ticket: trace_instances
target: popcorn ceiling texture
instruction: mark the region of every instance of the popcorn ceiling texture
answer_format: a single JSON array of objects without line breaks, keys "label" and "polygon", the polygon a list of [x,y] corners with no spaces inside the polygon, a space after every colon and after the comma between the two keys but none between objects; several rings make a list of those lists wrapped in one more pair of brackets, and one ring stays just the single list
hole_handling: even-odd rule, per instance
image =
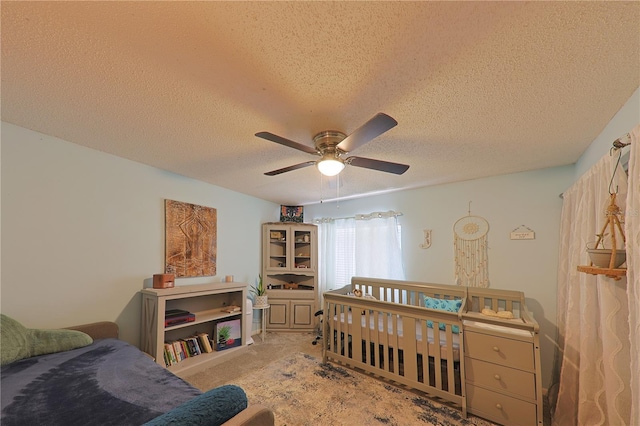
[{"label": "popcorn ceiling texture", "polygon": [[410,164],[410,171],[400,176],[349,166],[341,175],[340,197],[436,184],[574,163],[640,85],[639,2],[266,2],[2,2],[2,120],[95,149],[282,204],[298,205],[336,197],[335,188],[312,167],[273,177],[263,176],[264,172],[314,159],[311,155],[254,137],[255,132],[268,131],[312,147],[314,134],[327,129],[351,133],[378,112],[386,112],[399,122],[398,126],[354,151],[353,155]]}]

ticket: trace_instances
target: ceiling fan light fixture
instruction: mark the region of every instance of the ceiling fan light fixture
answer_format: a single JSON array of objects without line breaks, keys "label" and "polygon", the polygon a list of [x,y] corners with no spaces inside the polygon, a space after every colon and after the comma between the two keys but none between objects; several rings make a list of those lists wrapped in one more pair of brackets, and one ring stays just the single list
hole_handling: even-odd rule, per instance
[{"label": "ceiling fan light fixture", "polygon": [[337,158],[327,158],[323,157],[320,161],[318,161],[316,166],[321,173],[326,176],[334,176],[340,173],[344,169],[345,165],[341,159]]}]

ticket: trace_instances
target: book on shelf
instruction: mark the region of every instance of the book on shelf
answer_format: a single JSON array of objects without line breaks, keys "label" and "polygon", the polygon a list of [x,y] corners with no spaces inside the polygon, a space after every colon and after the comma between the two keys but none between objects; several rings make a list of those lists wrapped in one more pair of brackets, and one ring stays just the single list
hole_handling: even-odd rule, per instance
[{"label": "book on shelf", "polygon": [[181,339],[179,342],[182,347],[182,350],[184,355],[184,359],[191,357],[190,351],[186,341]]},{"label": "book on shelf", "polygon": [[177,363],[178,361],[176,357],[175,349],[174,348],[172,344],[170,343],[165,342],[164,346],[166,357],[167,357],[168,365],[172,365]]},{"label": "book on shelf", "polygon": [[197,341],[195,337],[189,337],[183,340],[187,343],[187,345],[189,350],[189,354],[191,357],[196,356],[201,354],[201,350],[200,349]]},{"label": "book on shelf", "polygon": [[237,313],[241,312],[241,308],[238,306],[233,305],[223,308],[223,312],[232,313]]},{"label": "book on shelf", "polygon": [[172,364],[167,351],[166,348],[163,351],[163,356],[165,364],[167,367],[171,366]]},{"label": "book on shelf", "polygon": [[182,316],[187,315],[192,313],[190,312],[185,310],[179,309],[170,309],[165,311],[165,318],[169,318],[178,316]]},{"label": "book on shelf", "polygon": [[176,355],[177,362],[181,362],[182,360],[186,359],[186,357],[184,353],[183,348],[180,341],[173,341],[172,344],[174,348]]},{"label": "book on shelf", "polygon": [[173,315],[169,316],[165,316],[165,328],[172,326],[195,321],[195,314],[191,313],[187,313],[185,314]]},{"label": "book on shelf", "polygon": [[188,358],[194,357],[206,353],[210,353],[214,351],[208,333],[197,333],[191,336],[180,339],[165,342],[164,347],[164,356],[165,364],[167,367],[178,363]]},{"label": "book on shelf", "polygon": [[213,352],[213,348],[210,341],[209,336],[207,333],[197,333],[198,341],[200,344],[201,350],[202,348],[204,353],[209,353]]}]

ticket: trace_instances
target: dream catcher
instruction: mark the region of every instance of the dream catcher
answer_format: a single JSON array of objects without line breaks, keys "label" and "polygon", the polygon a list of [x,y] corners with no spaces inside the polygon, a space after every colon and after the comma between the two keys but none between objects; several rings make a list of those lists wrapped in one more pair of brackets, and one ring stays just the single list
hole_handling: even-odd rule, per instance
[{"label": "dream catcher", "polygon": [[480,287],[489,287],[488,268],[488,243],[487,236],[489,228],[489,224],[484,218],[477,216],[472,216],[469,209],[469,215],[458,220],[454,225],[455,276],[456,282],[459,286]]}]

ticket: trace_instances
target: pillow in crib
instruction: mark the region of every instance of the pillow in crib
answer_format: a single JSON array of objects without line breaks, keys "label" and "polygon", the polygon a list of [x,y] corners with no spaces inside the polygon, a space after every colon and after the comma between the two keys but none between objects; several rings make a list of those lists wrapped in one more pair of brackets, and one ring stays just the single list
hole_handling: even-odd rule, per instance
[{"label": "pillow in crib", "polygon": [[[424,296],[424,303],[425,307],[430,309],[441,310],[449,312],[458,312],[460,308],[462,303],[461,299],[454,300],[446,299],[433,298],[428,296]],[[459,334],[459,326],[453,324],[452,329],[453,334]],[[439,322],[439,329],[444,331],[446,329],[445,324]],[[428,328],[433,328],[433,321],[429,320],[428,319],[427,324]]]}]

